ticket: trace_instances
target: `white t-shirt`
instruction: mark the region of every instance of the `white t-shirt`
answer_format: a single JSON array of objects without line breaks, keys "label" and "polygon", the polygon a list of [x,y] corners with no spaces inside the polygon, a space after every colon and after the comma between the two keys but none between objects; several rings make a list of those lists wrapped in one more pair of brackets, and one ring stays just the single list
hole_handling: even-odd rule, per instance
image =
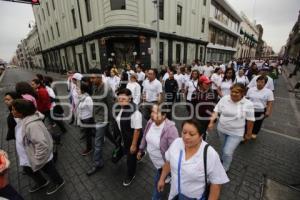
[{"label": "white t-shirt", "polygon": [[222,81],[222,77],[223,78],[221,74],[219,75],[216,73],[215,73],[210,77],[212,78],[210,78],[212,82],[213,82],[211,87],[212,87],[213,90],[217,90],[218,88],[218,86],[219,88]]},{"label": "white t-shirt", "polygon": [[229,80],[221,81],[220,85],[221,91],[223,95],[223,96],[230,95],[230,89],[233,84],[232,80],[231,79]]},{"label": "white t-shirt", "polygon": [[[181,182],[180,184],[181,188],[181,193],[191,198],[195,198],[199,199],[202,195],[205,190],[205,181],[204,160],[203,156],[204,148],[207,143],[203,140],[198,150],[192,157],[187,160],[185,158],[185,149],[184,144],[182,138],[177,138],[171,145],[168,150],[165,154],[166,160],[170,162],[172,179],[171,182],[171,187],[169,196],[169,200],[178,194],[178,162],[181,149],[183,151],[181,163],[181,172],[180,170]],[[221,163],[218,153],[210,146],[207,152],[207,168],[208,182],[214,184],[223,184],[229,182],[228,177]]]},{"label": "white t-shirt", "polygon": [[[273,79],[271,77],[267,76],[268,80],[265,86],[265,88],[267,88],[271,90],[272,91],[274,91],[274,86]],[[257,87],[257,78],[261,75],[258,75],[254,77],[248,85],[248,88],[255,87]]]},{"label": "white t-shirt", "polygon": [[197,89],[198,81],[199,80],[190,80],[187,84],[187,100],[190,101],[192,100],[192,93]]},{"label": "white t-shirt", "polygon": [[[50,98],[55,99],[56,97],[54,90],[50,87],[49,86],[45,86],[46,89]],[[54,108],[55,104],[56,106],[55,102],[51,102],[51,109]]]},{"label": "white t-shirt", "polygon": [[177,82],[178,84],[178,88],[179,90],[183,88],[183,84],[186,84],[186,79],[185,75],[181,74],[177,75],[179,74],[175,74],[174,77],[174,78]]},{"label": "white t-shirt", "polygon": [[169,77],[169,73],[167,72],[166,72],[163,77],[162,80],[165,82]]},{"label": "white t-shirt", "polygon": [[[131,128],[134,129],[141,129],[142,127],[142,116],[141,112],[137,110],[137,111],[134,112],[131,116]],[[120,123],[121,117],[123,110],[124,109],[121,109],[117,117],[116,116],[116,120],[119,130],[121,130],[121,125]]]},{"label": "white t-shirt", "polygon": [[243,75],[244,76],[239,77],[241,76],[236,76],[236,78],[234,82],[237,83],[243,84],[243,85],[247,86],[249,84],[249,80],[248,80],[247,76]]},{"label": "white t-shirt", "polygon": [[77,115],[79,119],[84,120],[82,119],[87,119],[93,117],[93,102],[92,98],[88,95],[87,95],[83,98],[86,98],[82,101],[80,101],[78,107],[76,111],[77,111]]},{"label": "white t-shirt", "polygon": [[229,135],[238,136],[242,136],[244,135],[245,127],[246,120],[253,121],[255,121],[254,112],[254,108],[253,103],[245,98],[244,98],[238,102],[233,102],[231,99],[230,94],[226,96],[222,97],[216,106],[215,105],[214,112],[220,113],[220,116],[217,129],[221,132]]},{"label": "white t-shirt", "polygon": [[270,101],[274,101],[274,96],[273,92],[269,89],[268,88],[264,88],[260,90],[257,89],[257,87],[253,87],[249,89],[246,96],[254,105],[255,111],[263,112],[267,105],[267,102]]},{"label": "white t-shirt", "polygon": [[146,136],[147,147],[147,151],[149,154],[150,158],[156,169],[161,169],[164,164],[165,163],[161,154],[160,147],[160,142],[162,131],[164,127],[165,123],[165,120],[163,123],[158,126],[154,123],[153,122]]},{"label": "white t-shirt", "polygon": [[115,92],[118,87],[120,82],[120,78],[117,76],[113,76],[115,77],[108,77],[107,80],[108,86],[109,84],[111,88],[114,93],[115,93]]},{"label": "white t-shirt", "polygon": [[138,78],[138,82],[146,80],[145,79],[145,73],[141,71],[142,72],[138,72],[137,74]]},{"label": "white t-shirt", "polygon": [[140,85],[136,82],[129,82],[126,87],[126,88],[130,90],[132,94],[133,101],[137,106],[140,102],[141,96],[141,89]]},{"label": "white t-shirt", "polygon": [[211,77],[211,76],[214,72],[214,67],[212,66],[208,66],[204,65],[206,66],[202,67],[202,72],[204,73],[201,73],[207,77]]},{"label": "white t-shirt", "polygon": [[162,94],[162,84],[156,79],[150,82],[148,79],[144,81],[143,86],[143,94],[146,94],[146,101],[149,102],[158,101],[158,96],[161,92]]}]

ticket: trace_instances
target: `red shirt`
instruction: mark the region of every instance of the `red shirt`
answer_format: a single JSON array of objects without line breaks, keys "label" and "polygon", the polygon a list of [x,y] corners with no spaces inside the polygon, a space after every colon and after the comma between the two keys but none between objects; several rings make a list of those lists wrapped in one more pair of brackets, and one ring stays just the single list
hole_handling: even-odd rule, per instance
[{"label": "red shirt", "polygon": [[50,97],[45,87],[40,86],[37,90],[38,97],[37,98],[37,110],[42,113],[43,113],[50,110],[51,106],[51,102]]}]

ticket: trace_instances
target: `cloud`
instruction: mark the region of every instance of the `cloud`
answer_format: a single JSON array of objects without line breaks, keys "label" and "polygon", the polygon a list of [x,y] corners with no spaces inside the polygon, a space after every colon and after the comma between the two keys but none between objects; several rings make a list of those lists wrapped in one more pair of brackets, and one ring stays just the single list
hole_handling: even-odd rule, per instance
[{"label": "cloud", "polygon": [[0,34],[0,58],[1,58],[7,61],[10,61],[17,47],[17,46],[21,39],[24,39],[29,31],[28,25],[30,21],[34,20],[34,18],[31,5],[18,3],[6,2],[0,1],[0,25],[1,29]]},{"label": "cloud", "polygon": [[268,43],[268,45],[272,46],[275,52],[277,52],[280,50],[281,46],[285,45],[288,35],[297,19],[300,6],[299,0],[284,0],[286,1],[278,0],[227,0],[237,12],[243,11],[247,16],[252,21],[256,20],[256,22],[262,24],[264,31],[263,39]]}]

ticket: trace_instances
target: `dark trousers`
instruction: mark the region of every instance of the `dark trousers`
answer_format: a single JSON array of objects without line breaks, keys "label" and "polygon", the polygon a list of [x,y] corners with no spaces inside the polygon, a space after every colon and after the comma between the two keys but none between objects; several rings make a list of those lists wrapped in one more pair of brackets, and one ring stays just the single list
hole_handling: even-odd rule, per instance
[{"label": "dark trousers", "polygon": [[256,135],[258,134],[261,128],[263,122],[265,118],[264,113],[265,115],[265,111],[263,112],[255,112],[255,120],[252,133]]},{"label": "dark trousers", "polygon": [[[136,173],[137,159],[137,152],[133,154],[131,154],[130,149],[133,139],[133,137],[129,136],[125,136],[124,141],[124,149],[127,156],[127,177],[128,177],[132,178],[135,174]],[[142,137],[141,138],[141,134],[140,137],[137,143],[137,147],[139,147],[140,142]]]},{"label": "dark trousers", "polygon": [[167,112],[167,118],[170,120],[172,120],[172,111],[173,103],[175,102],[176,98],[176,92],[174,93],[166,93],[165,99],[166,99],[168,110],[169,108],[169,112]]},{"label": "dark trousers", "polygon": [[9,184],[3,188],[0,189],[0,197],[3,197],[10,200],[23,200],[23,197]]},{"label": "dark trousers", "polygon": [[136,171],[137,159],[137,155],[136,153],[132,154],[131,155],[130,150],[128,150],[127,153],[127,176],[129,177],[133,177],[135,175]]},{"label": "dark trousers", "polygon": [[39,170],[35,172],[34,173],[31,167],[24,166],[24,170],[28,176],[30,176],[35,182],[36,183],[40,185],[44,184],[47,180],[48,179],[45,179],[41,172],[43,172],[48,175],[48,176],[53,183],[59,184],[63,182],[63,180],[62,178],[56,169],[54,164],[52,160],[51,160]]},{"label": "dark trousers", "polygon": [[95,128],[91,127],[84,127],[84,125],[88,126],[92,126],[95,123],[93,118],[89,118],[87,119],[81,120],[81,122],[83,125],[82,129],[81,130],[82,133],[85,134],[86,145],[86,149],[90,150],[91,148],[92,150],[92,138],[94,133],[95,135]]}]

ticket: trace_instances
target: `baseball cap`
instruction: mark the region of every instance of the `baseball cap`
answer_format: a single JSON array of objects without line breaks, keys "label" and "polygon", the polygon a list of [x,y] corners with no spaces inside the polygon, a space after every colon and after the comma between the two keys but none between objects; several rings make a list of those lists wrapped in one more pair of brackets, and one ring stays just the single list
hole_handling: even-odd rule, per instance
[{"label": "baseball cap", "polygon": [[72,77],[72,78],[77,80],[80,81],[81,81],[81,80],[83,76],[83,75],[79,73],[75,73]]},{"label": "baseball cap", "polygon": [[207,76],[203,75],[201,77],[200,75],[199,82],[201,83],[210,84],[212,82]]}]

